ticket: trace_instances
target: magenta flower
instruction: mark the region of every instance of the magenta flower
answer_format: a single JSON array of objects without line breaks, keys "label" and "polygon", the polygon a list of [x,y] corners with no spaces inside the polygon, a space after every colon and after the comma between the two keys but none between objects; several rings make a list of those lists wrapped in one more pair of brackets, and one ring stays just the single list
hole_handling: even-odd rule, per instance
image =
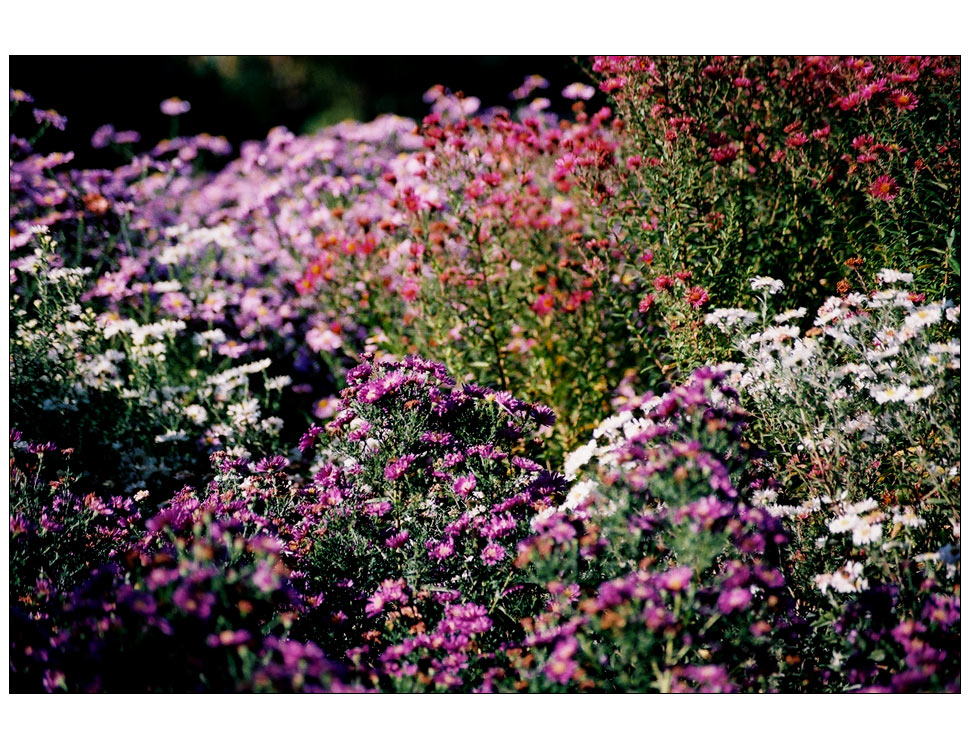
[{"label": "magenta flower", "polygon": [[389,464],[385,469],[384,475],[387,480],[392,481],[396,480],[403,476],[411,465],[418,457],[414,454],[407,454]]},{"label": "magenta flower", "polygon": [[458,477],[453,486],[454,493],[466,498],[475,487],[477,483],[476,477],[472,474]]},{"label": "magenta flower", "polygon": [[726,615],[736,611],[740,611],[746,608],[752,598],[751,592],[745,588],[737,587],[722,591],[718,599],[717,606],[721,613]]},{"label": "magenta flower", "polygon": [[484,549],[481,554],[481,558],[486,566],[490,567],[495,565],[505,558],[507,551],[503,546],[495,543],[489,543]]},{"label": "magenta flower", "polygon": [[886,174],[878,176],[866,191],[874,198],[888,202],[894,199],[899,193],[898,185],[895,180]]}]

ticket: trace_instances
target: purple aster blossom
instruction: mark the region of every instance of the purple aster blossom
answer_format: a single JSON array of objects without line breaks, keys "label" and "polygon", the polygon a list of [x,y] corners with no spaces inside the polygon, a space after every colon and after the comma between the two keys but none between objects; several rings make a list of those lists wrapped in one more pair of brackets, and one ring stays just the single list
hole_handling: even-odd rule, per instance
[{"label": "purple aster blossom", "polygon": [[61,115],[52,109],[46,110],[34,109],[33,114],[35,121],[39,124],[47,123],[56,129],[63,131],[66,127],[67,122],[67,118]]},{"label": "purple aster blossom", "polygon": [[450,539],[445,539],[440,541],[428,540],[425,544],[429,557],[433,560],[442,560],[446,559],[452,555],[454,551],[453,541]]},{"label": "purple aster blossom", "polygon": [[514,456],[512,459],[512,464],[516,467],[524,471],[533,473],[542,471],[543,467],[539,464],[529,459],[519,456]]},{"label": "purple aster blossom", "polygon": [[114,135],[114,143],[119,144],[133,144],[138,142],[142,139],[138,132],[130,130],[125,131],[117,131]]},{"label": "purple aster blossom", "polygon": [[555,412],[549,406],[538,404],[533,404],[530,408],[531,415],[535,421],[540,426],[553,426],[557,418]]},{"label": "purple aster blossom", "polygon": [[688,566],[679,566],[665,571],[660,577],[658,582],[661,587],[669,591],[676,592],[686,589],[690,584],[693,572]]},{"label": "purple aster blossom", "polygon": [[462,497],[467,497],[475,487],[477,483],[476,478],[474,474],[469,474],[467,475],[458,477],[454,483],[453,488],[455,493]]},{"label": "purple aster blossom", "polygon": [[442,464],[442,466],[447,469],[452,468],[464,462],[466,457],[464,453],[460,451],[445,454]]},{"label": "purple aster blossom", "polygon": [[10,89],[10,102],[27,103],[32,103],[34,100],[31,95],[21,90]]},{"label": "purple aster blossom", "polygon": [[370,404],[375,402],[385,395],[384,384],[380,381],[374,381],[367,384],[360,388],[357,395],[357,400],[361,403]]},{"label": "purple aster blossom", "polygon": [[418,457],[416,454],[407,454],[392,462],[385,468],[384,475],[387,480],[394,481],[403,476]]},{"label": "purple aster blossom", "polygon": [[452,434],[445,432],[433,432],[429,431],[422,434],[420,438],[422,442],[441,445],[449,445],[452,441]]},{"label": "purple aster blossom", "polygon": [[391,502],[385,500],[366,503],[363,507],[363,512],[368,515],[372,516],[381,517],[391,511],[392,507]]},{"label": "purple aster blossom", "polygon": [[105,148],[114,142],[115,130],[112,124],[105,124],[97,129],[92,136],[91,141],[92,148],[97,149]]},{"label": "purple aster blossom", "polygon": [[720,595],[717,602],[717,606],[720,612],[726,615],[736,611],[745,610],[752,599],[751,591],[745,588],[737,587],[723,590]]},{"label": "purple aster blossom", "polygon": [[481,558],[485,565],[490,567],[495,565],[505,558],[507,554],[506,548],[493,542],[487,545],[483,550],[481,554]]},{"label": "purple aster blossom", "polygon": [[492,520],[482,525],[479,532],[484,537],[491,540],[502,537],[512,532],[516,529],[517,525],[516,519],[509,513],[503,513],[505,514],[493,516]]},{"label": "purple aster blossom", "polygon": [[476,455],[486,460],[501,460],[507,457],[507,453],[497,450],[493,444],[482,444],[473,446],[467,449],[468,456]]},{"label": "purple aster blossom", "polygon": [[323,432],[323,428],[315,425],[310,425],[310,429],[305,432],[296,446],[300,449],[300,453],[306,453],[307,451],[314,442],[319,434]]},{"label": "purple aster blossom", "polygon": [[171,97],[161,102],[160,107],[162,113],[168,116],[176,116],[187,113],[191,108],[190,103],[177,97]]},{"label": "purple aster blossom", "polygon": [[407,542],[410,537],[408,530],[403,530],[394,534],[385,540],[385,544],[388,548],[395,549],[402,547]]},{"label": "purple aster blossom", "polygon": [[258,473],[262,473],[284,468],[289,465],[289,461],[285,456],[275,455],[270,457],[266,457],[257,462],[253,470]]},{"label": "purple aster blossom", "polygon": [[568,656],[564,656],[554,652],[543,668],[543,672],[548,679],[561,685],[566,685],[575,675],[578,668],[578,664]]}]

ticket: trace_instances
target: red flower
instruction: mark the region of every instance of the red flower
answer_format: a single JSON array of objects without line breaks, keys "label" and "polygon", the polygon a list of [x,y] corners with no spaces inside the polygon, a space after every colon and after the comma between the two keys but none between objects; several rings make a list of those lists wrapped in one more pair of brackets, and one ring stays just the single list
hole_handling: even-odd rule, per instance
[{"label": "red flower", "polygon": [[875,198],[886,201],[892,201],[898,194],[899,190],[898,185],[893,178],[885,174],[879,176],[869,187],[867,192]]},{"label": "red flower", "polygon": [[638,309],[640,313],[645,313],[649,310],[653,303],[655,299],[655,295],[647,293],[641,300],[639,304]]}]

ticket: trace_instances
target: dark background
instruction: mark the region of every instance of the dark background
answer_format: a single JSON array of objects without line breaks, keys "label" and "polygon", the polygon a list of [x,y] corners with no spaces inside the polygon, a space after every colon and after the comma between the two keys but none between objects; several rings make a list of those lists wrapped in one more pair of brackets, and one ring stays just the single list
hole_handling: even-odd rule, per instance
[{"label": "dark background", "polygon": [[33,95],[34,103],[18,110],[10,129],[19,136],[28,137],[37,129],[30,114],[31,108],[54,109],[69,119],[65,133],[49,129],[39,144],[40,151],[75,151],[74,167],[106,166],[107,154],[90,149],[90,138],[96,128],[109,122],[118,130],[136,130],[142,134],[139,151],[170,135],[170,121],[158,108],[162,100],[175,95],[191,102],[192,110],[179,118],[180,134],[208,133],[227,137],[236,149],[245,140],[261,139],[277,124],[301,134],[348,118],[365,121],[386,112],[418,119],[429,111],[421,96],[435,83],[481,98],[483,107],[515,104],[509,95],[529,74],[539,74],[551,82],[549,89],[535,91],[527,100],[542,95],[552,100],[552,111],[567,115],[570,103],[560,97],[561,88],[575,81],[589,82],[584,58],[537,56],[373,56],[347,57],[278,56],[10,56],[10,86]]}]

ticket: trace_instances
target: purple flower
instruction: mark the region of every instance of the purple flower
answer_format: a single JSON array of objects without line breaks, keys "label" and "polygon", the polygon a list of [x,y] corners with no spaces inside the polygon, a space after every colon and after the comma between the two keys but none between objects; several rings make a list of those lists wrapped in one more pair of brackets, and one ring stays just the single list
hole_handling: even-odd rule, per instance
[{"label": "purple flower", "polygon": [[177,116],[188,112],[191,107],[190,103],[177,97],[172,97],[161,102],[160,108],[163,114],[170,116]]},{"label": "purple flower", "polygon": [[752,599],[752,594],[748,589],[737,587],[722,591],[718,599],[717,606],[721,613],[726,615],[736,611],[744,610]]},{"label": "purple flower", "polygon": [[407,530],[403,530],[389,537],[385,542],[385,544],[388,548],[395,549],[399,548],[405,544],[409,538],[410,534]]},{"label": "purple flower", "polygon": [[661,575],[659,580],[660,586],[669,591],[677,592],[683,590],[688,587],[692,576],[692,571],[689,567],[683,566],[670,569]]},{"label": "purple flower", "polygon": [[289,464],[289,460],[283,456],[277,455],[264,458],[257,462],[253,470],[258,473],[268,472],[273,470],[285,468]]},{"label": "purple flower", "polygon": [[396,480],[403,476],[411,465],[418,457],[414,454],[407,454],[389,464],[385,469],[384,475],[387,480],[392,481]]},{"label": "purple flower", "polygon": [[91,141],[92,148],[99,149],[107,147],[114,141],[115,130],[112,124],[106,124],[97,129],[92,136]]},{"label": "purple flower", "polygon": [[55,128],[62,131],[66,129],[67,118],[61,115],[52,109],[47,110],[33,109],[33,115],[37,124],[47,123]]},{"label": "purple flower", "polygon": [[467,497],[475,487],[477,483],[476,477],[472,474],[469,474],[464,476],[458,477],[453,486],[455,493],[463,497]]},{"label": "purple flower", "polygon": [[481,557],[485,565],[490,567],[495,565],[501,561],[506,556],[507,551],[504,547],[493,542],[487,545],[482,552]]},{"label": "purple flower", "polygon": [[431,559],[438,560],[442,560],[446,559],[452,555],[454,551],[453,543],[451,539],[447,539],[437,542],[429,541],[425,543],[428,550],[428,554]]}]

